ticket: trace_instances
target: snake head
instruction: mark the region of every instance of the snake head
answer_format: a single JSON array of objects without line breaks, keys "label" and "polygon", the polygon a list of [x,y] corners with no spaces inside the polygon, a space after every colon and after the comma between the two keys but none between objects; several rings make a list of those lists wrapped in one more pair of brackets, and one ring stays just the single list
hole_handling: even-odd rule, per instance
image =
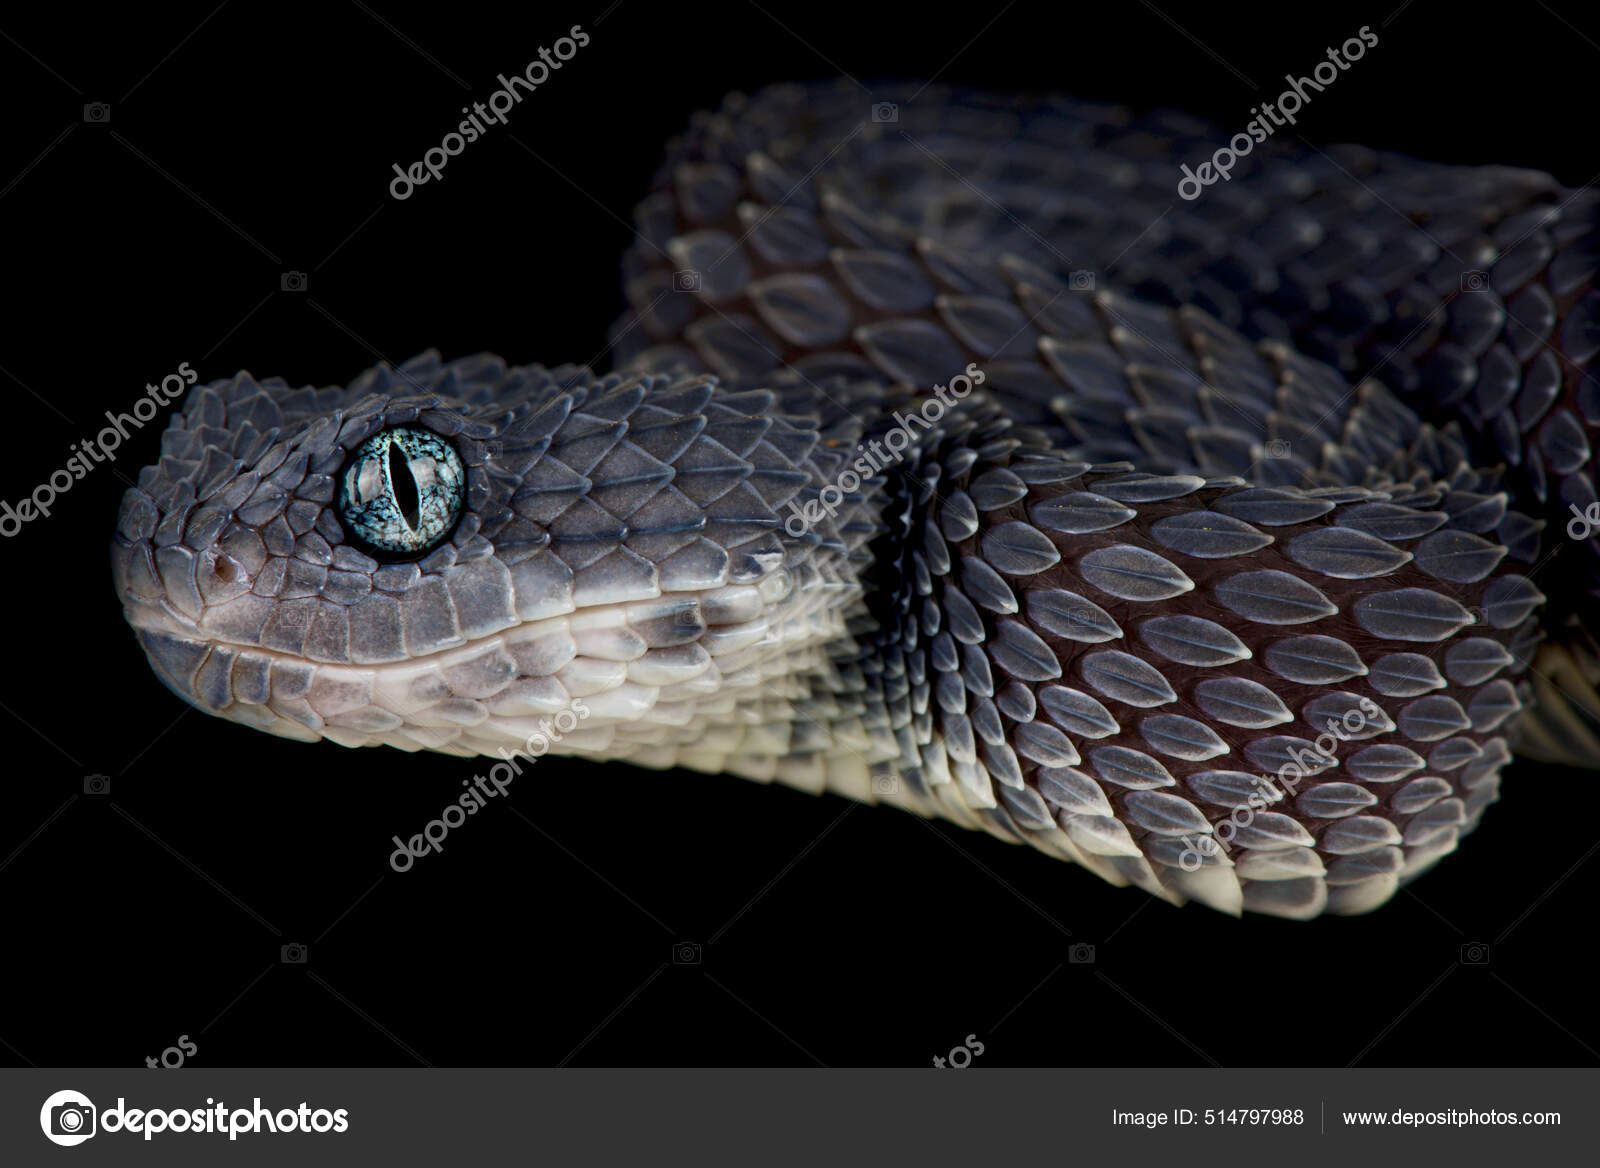
[{"label": "snake head", "polygon": [[818,433],[774,418],[770,393],[716,394],[714,379],[698,375],[596,377],[580,368],[510,368],[494,357],[443,363],[429,352],[397,368],[374,367],[347,386],[315,390],[241,376],[195,388],[163,436],[160,458],[124,496],[111,556],[126,616],[159,678],[181,698],[204,711],[291,738],[474,754],[520,749],[559,718],[562,751],[719,769],[745,738],[723,686],[752,686],[772,656],[814,657],[839,621],[795,619],[794,549],[778,533],[776,510],[811,474],[803,467]]}]

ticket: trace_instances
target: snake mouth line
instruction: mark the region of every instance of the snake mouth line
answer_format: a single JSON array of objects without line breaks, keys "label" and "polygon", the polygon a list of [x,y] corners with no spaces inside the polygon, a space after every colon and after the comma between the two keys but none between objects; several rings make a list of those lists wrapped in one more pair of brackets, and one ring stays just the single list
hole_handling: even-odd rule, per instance
[{"label": "snake mouth line", "polygon": [[[330,676],[381,673],[387,671],[419,673],[466,664],[485,652],[566,633],[575,634],[619,628],[627,624],[626,614],[605,606],[525,621],[416,656],[377,662],[338,662],[320,661],[259,644],[235,641],[217,636],[179,616],[164,605],[159,611],[164,620],[149,620],[149,605],[126,609],[128,621],[147,648],[153,638],[164,638],[202,652],[220,651],[325,673]],[[767,640],[749,640],[744,648],[778,644],[778,640],[769,633]],[[666,616],[693,603],[686,599],[664,606]]]},{"label": "snake mouth line", "polygon": [[[584,726],[563,740],[571,752],[633,761],[658,768],[679,765],[725,770],[730,747],[694,748],[697,726],[714,737],[743,723],[736,696],[767,686],[777,697],[799,698],[804,678],[828,668],[828,649],[844,631],[837,621],[815,619],[823,588],[799,597],[779,572],[756,583],[615,605],[584,606],[567,613],[526,620],[411,658],[375,663],[319,662],[272,647],[214,636],[161,601],[129,602],[128,619],[158,676],[173,693],[201,710],[302,742],[326,738],[348,747],[382,744],[471,755],[513,748],[546,719],[585,703]],[[760,752],[757,735],[740,733],[741,749]],[[669,643],[646,647],[637,628]]]},{"label": "snake mouth line", "polygon": [[[216,651],[259,658],[269,662],[327,672],[369,673],[387,670],[421,670],[448,667],[506,642],[509,635],[523,629],[561,622],[566,618],[544,618],[509,627],[498,632],[473,638],[414,657],[367,663],[320,661],[270,647],[221,638],[187,622],[175,626],[146,619],[145,612],[130,611],[127,619],[147,649],[152,638],[165,638],[204,652]],[[161,616],[175,616],[164,608]]]}]

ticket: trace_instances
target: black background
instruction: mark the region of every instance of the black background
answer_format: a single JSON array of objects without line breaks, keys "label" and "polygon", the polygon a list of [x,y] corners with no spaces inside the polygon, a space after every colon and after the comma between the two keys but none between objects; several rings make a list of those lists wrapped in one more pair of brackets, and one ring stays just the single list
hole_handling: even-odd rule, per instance
[{"label": "black background", "polygon": [[[121,490],[158,446],[155,423],[3,547],[5,801],[0,807],[0,1062],[133,1066],[188,1037],[204,1065],[921,1065],[975,1035],[982,1065],[1574,1065],[1600,1062],[1593,980],[1596,819],[1548,810],[1589,806],[1593,777],[1520,762],[1508,771],[1503,801],[1457,855],[1373,916],[1298,924],[1172,908],[1027,851],[900,814],[730,779],[547,760],[404,876],[389,869],[390,836],[420,831],[474,769],[450,757],[293,744],[190,712],[156,683],[120,617],[105,554]],[[1368,23],[1381,43],[1300,116],[1310,140],[1354,140],[1452,161],[1536,165],[1576,185],[1600,172],[1593,80],[1600,68],[1600,16],[1530,3],[1490,10],[1428,1],[1365,7],[1122,5],[966,6],[574,3],[420,8],[207,2],[0,16],[0,84],[8,90],[0,162],[0,242],[7,307],[0,357],[0,496],[13,501],[66,462],[70,448],[185,360],[209,381],[240,369],[326,384],[432,345],[451,357],[489,348],[518,361],[605,363],[604,330],[621,308],[615,262],[629,239],[627,220],[667,137],[728,90],[833,74],[925,78],[1187,108],[1237,130],[1253,105]],[[391,164],[415,161],[477,100],[577,23],[593,38],[557,76],[405,203],[388,198]],[[286,270],[309,273],[306,292],[279,291]],[[110,103],[109,123],[84,123],[88,102]],[[85,794],[87,774],[109,775],[109,793]],[[289,944],[309,946],[303,965],[280,960]],[[1462,963],[1463,946],[1481,945],[1489,963]]]}]

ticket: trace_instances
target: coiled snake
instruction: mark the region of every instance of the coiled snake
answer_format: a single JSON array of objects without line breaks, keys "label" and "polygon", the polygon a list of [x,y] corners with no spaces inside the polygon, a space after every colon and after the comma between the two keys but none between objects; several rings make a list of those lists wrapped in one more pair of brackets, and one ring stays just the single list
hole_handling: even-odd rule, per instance
[{"label": "coiled snake", "polygon": [[1600,342],[1600,197],[1529,171],[1432,165],[1358,148],[1309,149],[1271,140],[1193,201],[1178,197],[1179,162],[1204,157],[1225,134],[1183,116],[932,88],[879,110],[855,86],[822,84],[733,97],[675,141],[637,215],[611,374],[426,354],[321,390],[241,375],[194,388],[120,512],[112,564],[127,616],[160,679],[199,709],[286,737],[467,755],[516,753],[566,711],[556,753],[745,776],[902,808],[992,832],[1169,900],[1302,918],[1372,909],[1452,849],[1496,798],[1511,743],[1535,756],[1592,762],[1594,545],[1567,530],[1595,499],[1600,386],[1587,370]]}]

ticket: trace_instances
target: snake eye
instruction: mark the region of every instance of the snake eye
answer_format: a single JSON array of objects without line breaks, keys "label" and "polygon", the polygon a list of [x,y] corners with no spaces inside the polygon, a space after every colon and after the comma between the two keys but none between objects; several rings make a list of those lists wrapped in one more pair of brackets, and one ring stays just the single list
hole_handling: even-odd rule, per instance
[{"label": "snake eye", "polygon": [[459,457],[450,443],[425,429],[395,426],[372,435],[353,451],[340,474],[335,506],[337,514],[352,538],[385,556],[416,557],[441,543],[453,530],[462,510],[465,474]]}]

